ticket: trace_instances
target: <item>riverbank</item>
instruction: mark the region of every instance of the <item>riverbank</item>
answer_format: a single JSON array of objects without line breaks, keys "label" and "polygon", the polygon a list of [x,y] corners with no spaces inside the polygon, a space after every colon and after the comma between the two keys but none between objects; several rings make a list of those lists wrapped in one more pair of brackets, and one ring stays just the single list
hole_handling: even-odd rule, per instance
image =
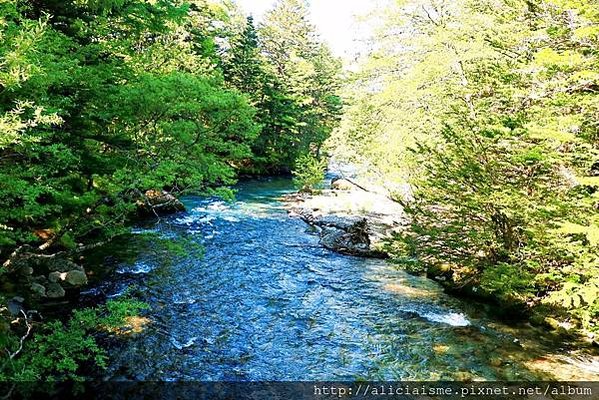
[{"label": "riverbank", "polygon": [[[10,256],[3,264],[3,273],[0,277],[0,287],[4,295],[10,296],[8,311],[14,316],[20,316],[22,310],[63,304],[70,299],[76,298],[81,290],[88,285],[89,274],[84,265],[84,254],[97,248],[109,244],[114,238],[100,240],[95,243],[85,245],[81,243],[68,247],[56,243],[62,240],[52,229],[36,231],[36,235],[45,242],[38,246],[23,245],[15,249]],[[184,205],[173,195],[165,191],[148,190],[144,193],[139,192],[135,197],[135,207],[127,219],[132,226],[142,221],[180,212],[185,210]]]},{"label": "riverbank", "polygon": [[509,321],[529,322],[592,352],[599,348],[599,341],[595,334],[578,329],[574,324],[562,320],[548,309],[540,307],[535,308],[517,301],[497,297],[481,288],[475,278],[465,282],[454,278],[451,270],[443,267],[415,270],[394,251],[394,237],[410,227],[409,217],[400,204],[390,199],[384,189],[351,179],[338,179],[327,180],[325,188],[314,193],[297,193],[286,196],[285,200],[290,217],[299,218],[319,231],[320,242],[325,248],[345,254],[366,257],[389,258],[401,268],[417,275],[423,275],[439,283],[448,294],[463,298],[470,298],[493,306],[498,318]]},{"label": "riverbank", "polygon": [[388,254],[384,249],[386,241],[395,234],[406,228],[408,221],[407,217],[401,206],[389,198],[382,190],[377,191],[375,187],[371,190],[351,180],[345,179],[333,179],[328,187],[313,193],[296,193],[288,195],[284,198],[290,216],[299,218],[318,230],[321,240],[321,244],[328,249],[349,255],[379,258],[387,258]]}]

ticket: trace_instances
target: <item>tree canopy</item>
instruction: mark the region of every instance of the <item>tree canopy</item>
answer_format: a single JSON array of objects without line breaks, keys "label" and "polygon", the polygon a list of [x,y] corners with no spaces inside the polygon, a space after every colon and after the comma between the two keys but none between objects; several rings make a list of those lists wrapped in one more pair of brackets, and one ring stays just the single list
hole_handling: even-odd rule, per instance
[{"label": "tree canopy", "polygon": [[[339,101],[336,96],[338,63],[318,40],[312,26],[307,23],[305,6],[297,19],[285,21],[287,9],[300,3],[281,0],[257,32],[250,17],[244,22],[232,4],[200,0],[147,2],[142,0],[34,2],[13,0],[1,2],[1,31],[0,97],[2,134],[0,138],[0,175],[3,181],[0,193],[4,206],[0,212],[0,253],[5,259],[16,245],[39,242],[35,230],[51,230],[54,242],[69,245],[118,233],[129,214],[134,193],[150,189],[207,192],[231,184],[239,171],[290,170],[298,156],[325,141],[337,118]],[[286,72],[281,75],[274,68],[277,58],[268,51],[273,29],[288,31],[298,43],[310,36],[310,42],[295,49],[286,49]]]},{"label": "tree canopy", "polygon": [[[72,255],[126,233],[143,193],[166,191],[175,195],[190,193],[227,196],[239,173],[289,172],[298,157],[321,145],[337,122],[340,102],[337,96],[339,62],[331,55],[308,24],[305,6],[301,18],[287,21],[282,19],[292,0],[281,0],[258,30],[250,17],[246,21],[233,2],[213,0],[90,0],[46,1],[0,0],[0,215],[0,271],[16,281],[13,260],[22,253],[46,260],[58,254]],[[310,34],[309,51],[282,55],[289,58],[284,74],[275,68],[275,56],[268,52],[273,29]],[[0,342],[14,348],[20,343],[15,335],[5,338],[5,324],[0,317]],[[10,380],[19,368],[4,370],[7,364],[2,361],[0,376]],[[53,327],[59,334],[86,334],[85,330],[71,331],[59,324]],[[45,369],[28,369],[28,377],[49,372]],[[82,348],[96,351],[93,343],[85,342]],[[17,330],[26,328],[22,320]]]},{"label": "tree canopy", "polygon": [[[367,164],[407,207],[413,226],[394,243],[396,257],[433,276],[445,276],[456,287],[468,287],[504,303],[520,304],[537,309],[547,308],[590,329],[596,329],[599,314],[597,181],[598,87],[598,8],[595,1],[528,0],[458,2],[421,0],[393,3],[383,16],[373,53],[366,57],[346,90],[348,107],[346,118],[332,140],[340,157]],[[396,191],[405,181],[411,185],[412,193]]]}]

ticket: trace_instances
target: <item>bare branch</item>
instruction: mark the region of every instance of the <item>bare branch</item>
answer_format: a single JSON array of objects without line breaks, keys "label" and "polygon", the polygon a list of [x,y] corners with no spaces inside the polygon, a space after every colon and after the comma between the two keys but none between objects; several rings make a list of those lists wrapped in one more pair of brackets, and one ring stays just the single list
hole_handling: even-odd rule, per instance
[{"label": "bare branch", "polygon": [[18,354],[22,351],[25,340],[28,338],[32,331],[33,327],[33,326],[30,322],[28,317],[24,310],[20,310],[23,315],[25,323],[27,327],[27,330],[24,336],[21,337],[19,341],[19,347],[15,351],[11,353],[8,349],[6,350],[8,354],[10,360],[14,359]]},{"label": "bare branch", "polygon": [[426,15],[431,22],[436,26],[438,26],[440,25],[438,21],[434,19],[426,7],[424,5],[420,8],[426,13]]}]

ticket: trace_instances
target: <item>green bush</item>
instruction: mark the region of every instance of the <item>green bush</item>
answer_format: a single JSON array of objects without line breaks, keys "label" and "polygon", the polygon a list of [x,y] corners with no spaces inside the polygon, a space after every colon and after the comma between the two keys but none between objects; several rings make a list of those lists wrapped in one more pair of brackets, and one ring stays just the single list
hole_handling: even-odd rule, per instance
[{"label": "green bush", "polygon": [[[73,316],[66,322],[54,321],[39,325],[29,322],[34,332],[24,340],[22,349],[18,352],[20,339],[25,336],[22,332],[4,334],[7,351],[0,360],[0,381],[11,382],[28,382],[35,381],[58,382],[68,380],[85,380],[85,369],[105,368],[107,359],[106,352],[97,342],[96,337],[102,331],[113,332],[124,326],[128,317],[134,316],[147,306],[140,301],[128,300],[110,301],[105,305],[95,308],[90,308],[72,312]],[[36,332],[37,325],[41,329]],[[13,358],[8,355],[15,354]]]},{"label": "green bush", "polygon": [[303,154],[296,161],[295,168],[292,172],[294,176],[293,182],[299,190],[303,192],[312,192],[323,182],[325,173],[327,167],[327,163],[325,159],[319,158],[311,154]]}]

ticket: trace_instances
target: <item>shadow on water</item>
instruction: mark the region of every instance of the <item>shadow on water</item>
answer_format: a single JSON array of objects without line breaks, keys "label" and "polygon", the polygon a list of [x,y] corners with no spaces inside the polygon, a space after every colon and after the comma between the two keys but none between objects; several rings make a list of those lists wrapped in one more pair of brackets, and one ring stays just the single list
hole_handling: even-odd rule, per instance
[{"label": "shadow on water", "polygon": [[[550,371],[560,362],[571,376],[557,376],[563,379],[584,378],[570,361],[557,357],[568,349],[554,338],[526,325],[508,326],[493,319],[485,307],[453,298],[443,293],[437,284],[424,278],[412,276],[383,261],[342,256],[320,247],[317,235],[301,221],[289,218],[279,198],[293,189],[288,178],[242,182],[235,203],[196,197],[184,198],[188,211],[166,218],[156,224],[135,229],[132,237],[110,247],[111,257],[96,254],[96,263],[112,265],[111,286],[98,284],[88,295],[103,293],[110,299],[128,292],[151,305],[148,316],[152,321],[143,332],[114,346],[106,379],[163,380],[384,380],[535,380],[556,378]],[[180,252],[191,245],[197,250]],[[163,243],[181,244],[178,249]]]}]

